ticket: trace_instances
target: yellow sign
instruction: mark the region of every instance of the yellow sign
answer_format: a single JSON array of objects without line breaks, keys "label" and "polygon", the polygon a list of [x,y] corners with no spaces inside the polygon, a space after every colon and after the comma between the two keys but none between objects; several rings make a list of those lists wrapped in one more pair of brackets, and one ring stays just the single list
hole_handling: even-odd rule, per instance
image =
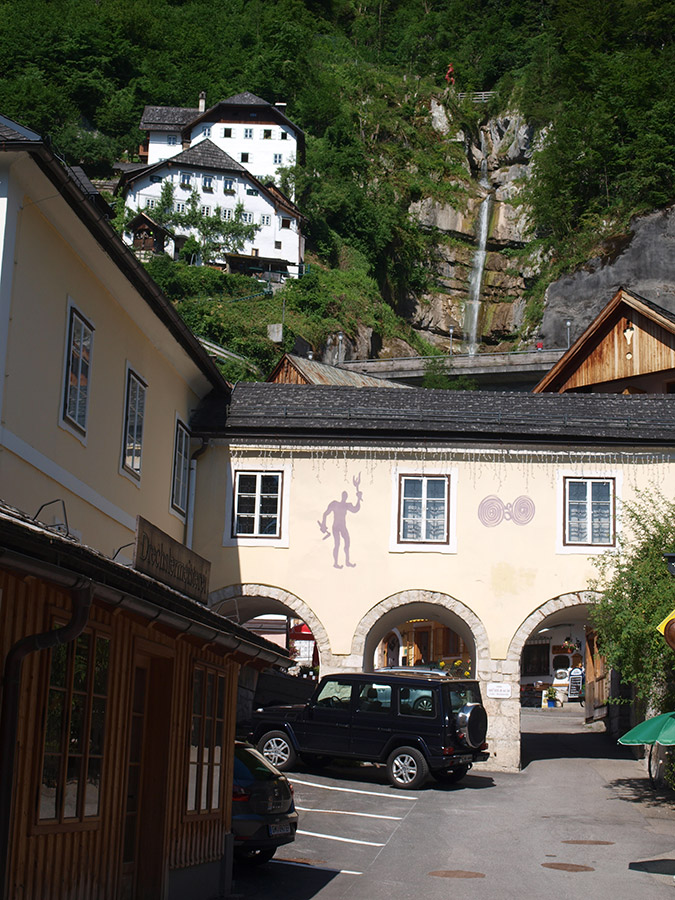
[{"label": "yellow sign", "polygon": [[662,635],[665,634],[665,630],[668,623],[675,620],[675,609],[657,626],[657,629]]}]

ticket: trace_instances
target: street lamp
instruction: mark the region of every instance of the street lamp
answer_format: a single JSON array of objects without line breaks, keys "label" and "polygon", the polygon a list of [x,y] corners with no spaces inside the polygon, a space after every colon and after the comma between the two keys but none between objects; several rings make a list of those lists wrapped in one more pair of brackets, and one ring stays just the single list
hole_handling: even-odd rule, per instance
[{"label": "street lamp", "polygon": [[567,319],[565,323],[567,332],[567,349],[569,349],[571,344],[571,320]]},{"label": "street lamp", "polygon": [[449,328],[449,332],[450,348],[449,352],[451,356],[453,352],[453,343],[452,345],[454,330],[454,326],[450,324]]}]

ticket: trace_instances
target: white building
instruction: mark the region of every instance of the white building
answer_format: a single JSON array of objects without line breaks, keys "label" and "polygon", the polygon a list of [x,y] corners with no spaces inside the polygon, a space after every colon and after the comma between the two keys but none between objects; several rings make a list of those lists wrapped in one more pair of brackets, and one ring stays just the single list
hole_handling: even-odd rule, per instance
[{"label": "white building", "polygon": [[[148,211],[149,216],[158,204],[163,184],[168,181],[173,185],[174,203],[177,211],[184,212],[192,192],[196,189],[200,193],[201,210],[204,215],[212,215],[219,207],[227,220],[234,217],[237,206],[242,204],[244,221],[259,226],[258,234],[238,253],[228,253],[221,261],[236,271],[259,271],[294,276],[300,273],[304,258],[304,240],[301,230],[301,216],[296,206],[272,185],[264,185],[239,163],[208,139],[202,141],[170,158],[124,173],[118,187],[128,208]],[[177,236],[175,250],[179,250],[190,231],[175,229]]]},{"label": "white building", "polygon": [[170,158],[208,139],[251,172],[260,180],[277,179],[280,168],[304,163],[304,133],[285,114],[286,104],[280,103],[273,105],[247,91],[220,102],[207,110],[205,106],[205,95],[201,93],[198,108],[145,106],[139,128],[147,133],[147,138],[140,150],[141,158],[150,165]]}]

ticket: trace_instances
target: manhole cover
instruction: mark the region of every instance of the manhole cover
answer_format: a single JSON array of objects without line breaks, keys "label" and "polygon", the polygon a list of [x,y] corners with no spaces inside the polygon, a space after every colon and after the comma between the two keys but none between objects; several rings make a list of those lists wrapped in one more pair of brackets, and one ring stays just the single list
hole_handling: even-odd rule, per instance
[{"label": "manhole cover", "polygon": [[594,868],[587,866],[569,863],[542,863],[542,867],[558,870],[569,872],[588,872],[595,871]]},{"label": "manhole cover", "polygon": [[613,845],[614,842],[599,840],[566,840],[561,842],[565,844],[575,845],[602,846],[606,846]]},{"label": "manhole cover", "polygon": [[483,878],[486,876],[482,873],[462,870],[439,870],[428,873],[430,876],[446,878],[468,879],[475,878]]}]

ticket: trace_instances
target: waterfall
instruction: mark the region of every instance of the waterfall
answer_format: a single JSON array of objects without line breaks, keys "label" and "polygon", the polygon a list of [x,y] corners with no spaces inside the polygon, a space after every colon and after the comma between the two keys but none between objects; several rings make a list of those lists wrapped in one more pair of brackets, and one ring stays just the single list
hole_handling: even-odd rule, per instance
[{"label": "waterfall", "polygon": [[489,190],[490,186],[488,177],[487,154],[487,143],[484,132],[481,130],[481,172],[479,183],[487,192],[485,198],[481,203],[478,217],[477,238],[477,248],[474,255],[469,283],[469,294],[465,311],[464,333],[468,344],[468,351],[470,355],[474,355],[478,347],[478,323],[480,308],[480,299],[481,285],[485,263],[488,231],[490,219],[490,211],[492,195]]}]

